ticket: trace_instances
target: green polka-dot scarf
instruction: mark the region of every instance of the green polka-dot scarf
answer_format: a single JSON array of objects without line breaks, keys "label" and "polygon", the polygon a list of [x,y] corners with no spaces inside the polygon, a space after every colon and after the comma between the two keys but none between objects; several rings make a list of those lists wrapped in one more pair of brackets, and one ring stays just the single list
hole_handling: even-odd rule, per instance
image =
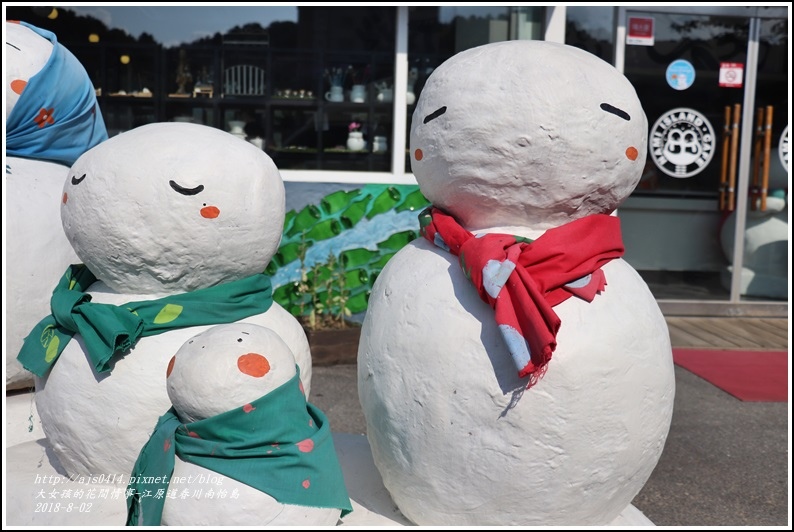
[{"label": "green polka-dot scarf", "polygon": [[85,342],[89,357],[97,373],[110,371],[110,359],[117,353],[125,353],[143,336],[151,336],[175,329],[196,326],[230,323],[267,311],[273,303],[270,278],[264,274],[257,274],[240,280],[190,292],[168,296],[160,299],[132,302],[122,306],[91,302],[91,295],[84,293],[97,279],[84,264],[77,264],[69,267],[54,290],[51,300],[52,314],[40,321],[25,339],[17,358],[24,368],[41,378],[46,374],[74,335],[79,334]]},{"label": "green polka-dot scarf", "polygon": [[299,370],[296,365],[296,373],[289,381],[254,401],[218,415],[186,424],[180,421],[173,407],[160,417],[152,435],[141,451],[133,469],[127,491],[127,525],[156,526],[160,524],[169,484],[174,472],[175,456],[221,475],[237,480],[269,495],[280,503],[319,508],[338,508],[342,517],[353,511],[333,442],[330,426],[324,413],[305,399],[299,377]]}]

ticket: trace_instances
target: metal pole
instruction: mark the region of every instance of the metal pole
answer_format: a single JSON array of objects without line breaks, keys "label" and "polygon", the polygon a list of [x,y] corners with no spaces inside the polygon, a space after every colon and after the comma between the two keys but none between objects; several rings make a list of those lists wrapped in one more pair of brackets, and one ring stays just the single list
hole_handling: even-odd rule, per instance
[{"label": "metal pole", "polygon": [[736,218],[734,241],[734,250],[732,260],[733,269],[731,280],[730,301],[737,304],[741,297],[743,259],[749,185],[750,181],[750,170],[751,154],[755,131],[752,126],[755,106],[755,94],[758,64],[758,47],[760,31],[760,19],[751,18],[749,24],[746,73],[742,122],[746,126],[741,129],[738,187],[739,193],[737,197],[735,214]]}]

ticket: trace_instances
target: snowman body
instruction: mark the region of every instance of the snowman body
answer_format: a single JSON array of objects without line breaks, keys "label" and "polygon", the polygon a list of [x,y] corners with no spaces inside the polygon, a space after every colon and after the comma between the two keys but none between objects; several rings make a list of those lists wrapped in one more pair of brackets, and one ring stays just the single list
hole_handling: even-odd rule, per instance
[{"label": "snowman body", "polygon": [[[49,312],[51,289],[68,265],[79,261],[63,231],[59,207],[63,187],[69,168],[64,159],[88,149],[107,135],[90,136],[63,126],[58,134],[71,149],[63,151],[64,143],[54,147],[47,142],[40,142],[35,138],[52,125],[44,122],[31,133],[26,130],[26,123],[35,121],[40,109],[61,101],[56,91],[75,90],[72,84],[58,84],[57,79],[62,72],[43,71],[55,50],[64,55],[75,79],[88,79],[87,73],[71,54],[54,41],[20,23],[5,21],[6,53],[5,59],[6,147],[5,205],[8,236],[12,235],[6,247],[6,309],[8,318],[6,322],[6,389],[15,389],[33,386],[33,375],[22,367],[16,359],[25,337],[42,316]],[[55,77],[49,100],[23,101],[12,120],[8,121],[32,77],[37,76],[39,85]],[[72,119],[75,128],[82,126],[84,120]],[[85,101],[96,104],[93,94]],[[66,116],[59,107],[58,119]],[[104,132],[104,127],[98,113],[98,122]],[[24,153],[25,158],[8,154]]]},{"label": "snowman body", "polygon": [[[122,306],[131,301],[144,301],[219,285],[263,272],[280,241],[284,215],[284,188],[276,166],[264,152],[218,129],[192,124],[150,124],[116,136],[86,153],[73,165],[62,192],[62,218],[64,230],[78,256],[98,279],[87,291],[93,302]],[[84,340],[76,334],[47,374],[36,380],[36,400],[44,431],[67,474],[90,475],[106,472],[129,473],[139,451],[160,416],[170,404],[164,385],[164,372],[171,355],[192,336],[211,326],[204,325],[171,330],[140,338],[128,352],[114,358],[110,372],[97,374],[89,361]],[[311,358],[305,334],[297,320],[274,302],[265,312],[238,320],[269,327],[279,332],[295,356],[308,394],[311,378]]]},{"label": "snowman body", "polygon": [[[607,287],[589,303],[574,296],[553,307],[561,322],[555,350],[542,378],[529,389],[527,378],[520,378],[490,307],[480,297],[455,256],[422,238],[401,249],[388,263],[373,286],[358,353],[358,387],[374,461],[391,496],[403,514],[417,525],[606,525],[616,518],[639,492],[660,458],[671,421],[675,386],[670,340],[665,320],[646,284],[627,262],[614,258],[602,267]],[[434,71],[420,96],[411,126],[412,167],[424,196],[474,234],[501,233],[536,239],[551,229],[592,214],[611,214],[637,184],[645,156],[647,121],[631,84],[608,64],[578,49],[541,41],[511,41],[483,46],[459,53]]]},{"label": "snowman body", "polygon": [[80,262],[62,229],[59,206],[63,187],[69,168],[59,163],[15,157],[7,157],[5,182],[7,234],[14,237],[6,240],[6,273],[7,277],[5,303],[8,318],[6,322],[6,388],[13,389],[33,385],[33,375],[24,369],[16,359],[24,339],[33,327],[42,317],[50,312],[50,299],[53,287],[68,265]]},{"label": "snowman body", "polygon": [[[167,391],[180,421],[187,423],[206,418],[249,404],[287,382],[295,374],[295,360],[288,346],[273,329],[247,323],[214,326],[184,342],[168,366]],[[308,525],[331,526],[336,524],[342,512],[338,509],[303,506],[281,503],[271,496],[242,482],[181,459],[177,455],[170,487],[174,488],[173,497],[168,499],[163,509],[162,525],[167,526],[289,526]],[[273,424],[286,421],[274,418]]]}]

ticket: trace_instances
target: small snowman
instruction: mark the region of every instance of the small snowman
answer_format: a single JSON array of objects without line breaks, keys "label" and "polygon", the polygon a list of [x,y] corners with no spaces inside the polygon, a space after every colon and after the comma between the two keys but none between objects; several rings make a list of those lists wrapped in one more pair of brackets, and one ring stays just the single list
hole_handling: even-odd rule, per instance
[{"label": "small snowman", "polygon": [[[179,526],[331,526],[352,510],[326,416],[306,400],[293,354],[277,333],[265,327],[245,322],[215,326],[189,339],[169,362],[166,372],[167,392],[173,406],[159,421],[149,441],[143,449],[131,475],[128,524]],[[171,495],[162,498],[146,497],[159,489]],[[150,479],[160,479],[153,486]]]},{"label": "small snowman", "polygon": [[81,154],[108,138],[92,85],[84,68],[72,53],[61,45],[53,33],[23,22],[5,21],[5,30],[6,174],[4,190],[4,209],[8,239],[5,247],[6,269],[6,390],[33,386],[33,375],[23,369],[16,358],[25,337],[42,316],[49,312],[51,289],[67,266],[78,260],[64,233],[60,219],[60,198],[69,167]]},{"label": "small snowman", "polygon": [[18,357],[36,376],[36,404],[47,439],[67,475],[128,474],[156,421],[171,404],[161,379],[170,357],[188,339],[214,325],[238,322],[253,323],[276,330],[295,356],[306,391],[310,393],[311,357],[305,333],[296,319],[273,300],[270,279],[263,272],[279,244],[284,220],[285,199],[283,182],[273,161],[261,150],[221,130],[202,125],[182,123],[153,123],[122,133],[88,151],[75,162],[63,187],[61,205],[64,230],[82,263],[70,266],[52,291],[52,315],[43,318],[28,337]]},{"label": "small snowman", "polygon": [[458,53],[431,73],[417,103],[410,130],[412,168],[422,192],[433,205],[420,216],[423,236],[396,253],[374,284],[358,350],[358,387],[374,461],[395,503],[406,517],[418,525],[506,526],[607,525],[626,512],[657,464],[671,423],[674,393],[674,369],[667,323],[646,284],[624,260],[618,219],[613,213],[639,182],[646,155],[647,121],[632,84],[609,64],[580,49],[552,42],[522,40],[488,44]]}]

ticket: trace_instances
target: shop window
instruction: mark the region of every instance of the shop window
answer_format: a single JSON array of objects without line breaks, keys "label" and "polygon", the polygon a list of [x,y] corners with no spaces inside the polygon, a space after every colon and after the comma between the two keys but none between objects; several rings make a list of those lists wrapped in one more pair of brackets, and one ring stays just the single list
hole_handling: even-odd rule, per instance
[{"label": "shop window", "polygon": [[565,43],[572,46],[585,50],[612,64],[614,53],[614,14],[615,8],[611,6],[582,6],[568,5],[566,9],[566,26]]},{"label": "shop window", "polygon": [[[294,169],[390,172],[394,99],[378,98],[388,88],[393,90],[395,57],[396,7],[234,6],[161,7],[157,6],[102,7],[104,16],[100,21],[91,7],[62,7],[56,20],[47,18],[39,8],[9,6],[6,17],[25,21],[55,33],[59,41],[87,66],[111,136],[150,122],[192,122],[220,128],[249,141],[265,150],[281,169]],[[339,97],[325,98],[332,86],[331,71],[340,71]],[[361,135],[363,142],[347,143],[351,131]]]}]

